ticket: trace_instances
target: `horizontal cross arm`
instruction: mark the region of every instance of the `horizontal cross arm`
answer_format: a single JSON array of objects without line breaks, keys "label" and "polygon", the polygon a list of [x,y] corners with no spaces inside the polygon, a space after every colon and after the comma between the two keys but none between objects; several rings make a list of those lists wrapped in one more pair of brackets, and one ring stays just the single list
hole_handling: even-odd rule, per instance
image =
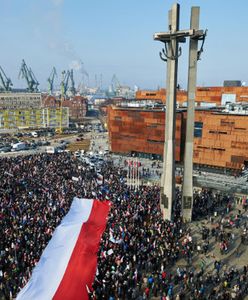
[{"label": "horizontal cross arm", "polygon": [[203,30],[198,30],[191,29],[187,30],[181,30],[173,32],[161,32],[155,33],[153,37],[155,39],[153,40],[158,40],[164,42],[168,42],[172,39],[178,39],[180,43],[181,42],[185,42],[186,41],[185,39],[186,37],[190,37],[194,39],[197,39],[203,37],[204,33]]}]

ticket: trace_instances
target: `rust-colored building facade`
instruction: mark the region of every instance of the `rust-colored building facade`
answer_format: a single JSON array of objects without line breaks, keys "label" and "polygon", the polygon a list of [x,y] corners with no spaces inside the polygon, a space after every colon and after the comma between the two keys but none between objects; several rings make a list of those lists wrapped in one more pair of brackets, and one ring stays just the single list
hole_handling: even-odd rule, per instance
[{"label": "rust-colored building facade", "polygon": [[[156,110],[137,108],[128,108],[128,109],[115,106],[109,106],[108,111],[108,122],[109,136],[111,151],[121,153],[141,153],[146,156],[150,154],[155,158],[162,158],[165,134],[164,132],[165,122],[165,114],[163,110]],[[182,114],[178,113],[176,117],[176,152],[175,157],[176,161],[181,161],[181,149],[180,151],[181,143],[181,138]]]},{"label": "rust-colored building facade", "polygon": [[[87,99],[81,96],[75,96],[71,98],[63,100],[62,102],[62,106],[64,107],[68,107],[69,109],[69,116],[70,120],[80,122],[82,122],[85,117],[87,113]],[[61,101],[54,96],[44,96],[42,100],[43,106],[46,107],[59,107]]]},{"label": "rust-colored building facade", "polygon": [[[207,103],[216,104],[216,106],[220,106],[222,102],[223,97],[230,95],[235,97],[235,102],[248,102],[248,87],[240,86],[242,87],[197,87],[196,92],[196,102],[199,106],[203,103]],[[161,90],[154,91],[140,90],[136,92],[136,100],[149,100],[160,101],[165,103],[166,99],[166,89],[159,89]],[[177,102],[182,106],[187,100],[187,91],[183,90],[177,90]]]},{"label": "rust-colored building facade", "polygon": [[[194,148],[194,164],[233,169],[239,169],[248,164],[248,114],[246,115],[227,113],[223,113],[207,109],[203,110],[197,109],[195,113]],[[108,125],[110,145],[110,151],[120,153],[130,153],[134,152],[156,158],[162,158],[163,154],[165,118],[165,111],[156,109],[132,108],[113,106],[109,106],[108,111]],[[176,120],[176,161],[181,162],[183,161],[187,111],[182,109],[177,111]]]},{"label": "rust-colored building facade", "polygon": [[160,89],[158,90],[153,91],[145,90],[138,90],[136,93],[136,99],[139,100],[149,100],[160,101],[164,103],[165,103],[166,95],[166,89]]},{"label": "rust-colored building facade", "polygon": [[241,169],[243,165],[248,165],[248,115],[233,114],[227,113],[220,113],[204,111],[196,111],[195,118],[195,127],[194,150],[194,163],[206,165],[214,167],[215,166],[233,169]]}]

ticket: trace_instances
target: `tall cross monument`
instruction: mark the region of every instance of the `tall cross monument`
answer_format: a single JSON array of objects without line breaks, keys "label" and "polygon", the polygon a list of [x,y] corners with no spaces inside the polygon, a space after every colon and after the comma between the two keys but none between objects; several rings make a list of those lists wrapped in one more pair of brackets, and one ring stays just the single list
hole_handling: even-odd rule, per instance
[{"label": "tall cross monument", "polygon": [[187,37],[198,39],[204,35],[203,31],[197,29],[179,30],[180,4],[174,4],[168,14],[169,31],[156,33],[154,35],[154,39],[164,43],[164,49],[160,53],[160,57],[162,60],[167,62],[167,72],[166,95],[166,113],[165,136],[164,153],[163,172],[161,182],[161,202],[160,204],[164,219],[171,220],[173,219],[172,210],[173,212],[173,205],[175,198],[175,135],[176,113],[176,99],[177,81],[178,59],[181,54],[181,48],[179,47],[179,43],[184,43]]},{"label": "tall cross monument", "polygon": [[[200,58],[200,55],[203,50],[204,41],[205,41],[206,32],[202,35],[194,36],[190,37],[189,46],[189,55],[188,76],[187,99],[187,110],[186,133],[186,137],[184,159],[184,173],[183,182],[182,203],[182,207],[183,217],[184,221],[191,221],[192,217],[193,199],[193,158],[194,136],[194,123],[195,101],[195,97],[197,73],[197,62]],[[190,29],[195,31],[199,30],[199,19],[200,7],[191,7],[191,14]],[[198,52],[198,41],[202,39],[202,46]]]}]

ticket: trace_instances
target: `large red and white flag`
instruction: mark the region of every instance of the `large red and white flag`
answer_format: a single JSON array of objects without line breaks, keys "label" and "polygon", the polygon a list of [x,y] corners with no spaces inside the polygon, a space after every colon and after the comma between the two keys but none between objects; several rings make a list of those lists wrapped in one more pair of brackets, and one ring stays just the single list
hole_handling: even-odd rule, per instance
[{"label": "large red and white flag", "polygon": [[70,210],[56,229],[50,241],[44,251],[37,265],[34,269],[31,278],[27,284],[20,292],[17,297],[17,300],[88,300],[88,295],[87,288],[91,288],[95,275],[97,263],[97,253],[101,237],[105,229],[110,205],[110,201],[101,201],[90,199],[84,199],[74,198]]}]

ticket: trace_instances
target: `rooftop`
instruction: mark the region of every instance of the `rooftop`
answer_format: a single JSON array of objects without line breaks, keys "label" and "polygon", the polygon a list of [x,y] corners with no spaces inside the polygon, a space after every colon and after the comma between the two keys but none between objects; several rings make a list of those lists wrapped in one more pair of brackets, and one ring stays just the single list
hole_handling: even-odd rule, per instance
[{"label": "rooftop", "polygon": [[[115,109],[127,110],[125,109],[134,110],[159,111],[165,111],[166,109],[166,105],[159,102],[156,102],[147,100],[135,101],[137,100],[132,100],[130,101],[123,101],[118,104],[113,105],[111,106]],[[211,111],[217,113],[223,114],[242,115],[248,115],[248,103],[244,102],[241,103],[228,103],[224,106],[197,106],[196,105],[195,110],[200,111]],[[188,108],[186,107],[181,107],[177,106],[177,111],[184,111]]]}]

